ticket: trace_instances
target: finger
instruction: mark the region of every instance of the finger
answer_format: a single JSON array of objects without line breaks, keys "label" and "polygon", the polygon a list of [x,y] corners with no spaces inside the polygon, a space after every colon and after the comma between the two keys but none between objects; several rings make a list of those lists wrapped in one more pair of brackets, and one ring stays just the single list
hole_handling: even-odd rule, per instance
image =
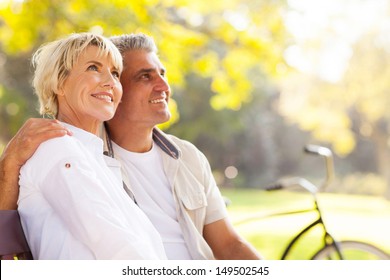
[{"label": "finger", "polygon": [[72,132],[61,123],[57,120],[45,119],[33,119],[33,118],[28,120],[25,124],[20,130],[19,133],[27,135],[24,137],[29,137],[34,136],[37,134],[53,130],[65,130],[67,135],[72,135]]},{"label": "finger", "polygon": [[69,135],[69,130],[65,129],[62,127],[58,129],[54,129],[44,130],[36,134],[33,142],[38,143],[38,145],[43,142],[53,138],[60,137],[67,135]]},{"label": "finger", "polygon": [[73,133],[66,127],[63,124],[59,123],[47,123],[43,125],[35,128],[35,130],[31,130],[30,132],[39,133],[46,133],[52,131],[63,131],[66,133],[64,134],[73,135]]},{"label": "finger", "polygon": [[63,129],[57,130],[48,130],[34,135],[30,137],[21,136],[16,138],[7,145],[5,152],[7,151],[8,157],[11,161],[15,163],[15,166],[21,166],[33,155],[40,144],[50,139],[67,135],[67,131]]},{"label": "finger", "polygon": [[59,122],[55,120],[41,119],[36,119],[32,118],[27,120],[17,133],[11,140],[8,144],[4,152],[10,160],[19,166],[23,165],[32,155],[36,150],[41,143],[50,139],[63,136],[67,134],[72,135],[70,131]]}]

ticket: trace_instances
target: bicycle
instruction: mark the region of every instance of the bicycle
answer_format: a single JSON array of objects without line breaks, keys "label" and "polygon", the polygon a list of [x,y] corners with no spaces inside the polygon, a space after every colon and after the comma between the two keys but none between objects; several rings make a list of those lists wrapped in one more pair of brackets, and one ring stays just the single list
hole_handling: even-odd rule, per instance
[{"label": "bicycle", "polygon": [[[305,152],[310,154],[325,157],[326,177],[320,188],[304,178],[296,177],[280,180],[276,183],[266,188],[266,190],[271,191],[285,189],[294,186],[299,186],[310,193],[313,202],[313,206],[309,208],[295,211],[290,211],[270,214],[265,217],[300,214],[312,212],[317,213],[317,217],[297,233],[293,237],[284,249],[280,259],[287,260],[295,245],[306,236],[305,235],[316,227],[320,227],[322,231],[322,245],[311,257],[312,260],[336,260],[359,259],[382,259],[386,260],[390,259],[390,255],[381,249],[373,245],[366,242],[351,240],[345,240],[339,241],[329,232],[322,215],[322,211],[319,206],[317,195],[318,191],[325,188],[331,182],[334,177],[334,170],[333,155],[331,150],[325,147],[313,145],[307,145],[304,149]],[[260,218],[256,216],[237,222],[236,225],[246,223]]]}]

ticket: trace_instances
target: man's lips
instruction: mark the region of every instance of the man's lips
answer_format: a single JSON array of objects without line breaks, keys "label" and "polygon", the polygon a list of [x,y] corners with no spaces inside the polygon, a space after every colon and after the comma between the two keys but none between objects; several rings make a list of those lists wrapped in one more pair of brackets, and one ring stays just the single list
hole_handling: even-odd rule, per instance
[{"label": "man's lips", "polygon": [[159,99],[154,99],[149,101],[149,103],[155,104],[160,103],[166,102],[166,99],[165,98],[161,98]]}]

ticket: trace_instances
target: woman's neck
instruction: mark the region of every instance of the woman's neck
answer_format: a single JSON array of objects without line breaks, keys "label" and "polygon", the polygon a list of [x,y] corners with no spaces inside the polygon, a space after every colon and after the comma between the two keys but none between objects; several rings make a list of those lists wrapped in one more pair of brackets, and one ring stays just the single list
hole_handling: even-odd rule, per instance
[{"label": "woman's neck", "polygon": [[58,120],[69,124],[84,130],[95,135],[99,136],[99,129],[102,122],[98,121],[99,120],[93,119],[88,120],[85,118],[73,117],[69,117],[65,115],[59,113],[57,117]]}]

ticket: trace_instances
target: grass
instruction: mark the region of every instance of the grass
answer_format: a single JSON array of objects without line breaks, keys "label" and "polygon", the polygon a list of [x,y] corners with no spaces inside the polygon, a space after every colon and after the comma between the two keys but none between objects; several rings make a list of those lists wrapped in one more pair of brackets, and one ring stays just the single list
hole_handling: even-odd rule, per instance
[{"label": "grass", "polygon": [[[268,192],[260,190],[248,189],[233,190],[221,189],[222,194],[230,199],[232,203],[228,207],[230,217],[237,231],[253,245],[267,259],[274,260],[280,258],[285,247],[295,234],[316,217],[314,213],[308,213],[293,215],[268,217],[274,213],[310,208],[313,204],[310,194],[290,191],[280,191]],[[381,197],[333,194],[318,194],[319,203],[323,213],[324,220],[327,224],[329,230],[338,240],[355,240],[364,241],[375,245],[390,253],[390,202]],[[309,233],[293,252],[292,259],[307,259],[314,254],[321,244],[322,232],[320,228],[316,228]]]}]

